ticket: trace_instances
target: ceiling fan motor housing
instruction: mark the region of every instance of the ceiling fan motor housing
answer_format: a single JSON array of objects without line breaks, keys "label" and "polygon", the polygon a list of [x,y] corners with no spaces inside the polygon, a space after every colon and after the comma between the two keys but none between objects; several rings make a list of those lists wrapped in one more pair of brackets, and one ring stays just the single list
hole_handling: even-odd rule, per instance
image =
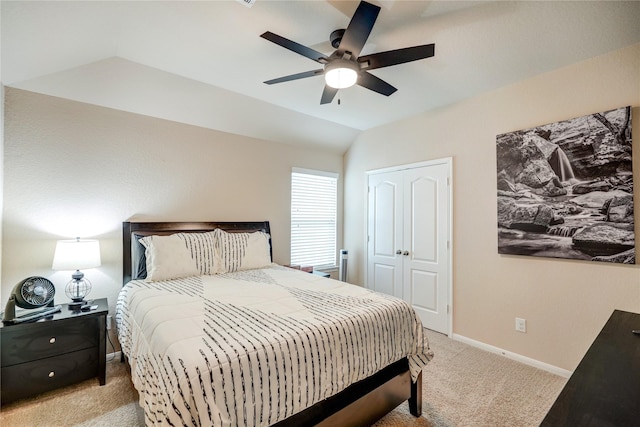
[{"label": "ceiling fan motor housing", "polygon": [[345,29],[337,29],[331,33],[329,39],[333,48],[337,50],[339,46],[343,36],[345,32]]}]

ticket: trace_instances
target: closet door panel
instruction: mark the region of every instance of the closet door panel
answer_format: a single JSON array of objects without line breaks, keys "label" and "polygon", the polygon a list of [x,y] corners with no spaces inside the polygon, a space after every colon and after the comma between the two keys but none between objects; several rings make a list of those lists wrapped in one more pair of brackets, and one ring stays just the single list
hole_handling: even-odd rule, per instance
[{"label": "closet door panel", "polygon": [[402,277],[402,256],[395,253],[402,248],[402,205],[403,201],[402,176],[398,171],[384,174],[369,176],[368,219],[368,271],[367,288],[403,298]]},{"label": "closet door panel", "polygon": [[414,262],[423,262],[432,263],[437,262],[438,251],[437,250],[438,228],[437,203],[437,181],[430,177],[418,176],[408,182],[409,199],[408,202],[409,208],[405,217],[406,230],[407,244],[404,245],[410,249],[411,260]]},{"label": "closet door panel", "polygon": [[404,228],[404,235],[405,246],[410,246],[409,253],[404,258],[403,274],[405,299],[412,304],[420,317],[424,326],[430,329],[446,333],[448,329],[448,274],[449,268],[447,252],[448,226],[448,169],[444,164],[405,170],[404,182],[405,199]]},{"label": "closet door panel", "polygon": [[414,308],[433,312],[437,312],[438,292],[438,279],[435,273],[418,270],[411,270],[410,281],[411,300],[414,301]]}]

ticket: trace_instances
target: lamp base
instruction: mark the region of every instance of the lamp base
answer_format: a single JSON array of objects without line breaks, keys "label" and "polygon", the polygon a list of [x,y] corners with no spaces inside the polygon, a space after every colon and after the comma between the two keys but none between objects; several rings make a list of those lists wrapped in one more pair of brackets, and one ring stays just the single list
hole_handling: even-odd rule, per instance
[{"label": "lamp base", "polygon": [[68,304],[68,309],[72,311],[80,311],[82,306],[87,303],[85,302],[87,301],[81,300],[79,301],[75,300],[69,303]]}]

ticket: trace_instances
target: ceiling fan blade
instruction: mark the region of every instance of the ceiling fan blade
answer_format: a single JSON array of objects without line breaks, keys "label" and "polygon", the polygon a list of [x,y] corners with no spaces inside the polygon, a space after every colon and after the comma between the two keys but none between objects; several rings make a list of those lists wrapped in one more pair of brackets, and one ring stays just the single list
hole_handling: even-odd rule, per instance
[{"label": "ceiling fan blade", "polygon": [[398,90],[388,83],[381,79],[365,71],[361,71],[358,77],[357,84],[361,86],[383,95],[388,96],[392,94]]},{"label": "ceiling fan blade", "polygon": [[327,56],[320,52],[283,37],[268,31],[260,35],[261,37],[294,52],[313,60],[322,64],[326,64],[328,60]]},{"label": "ceiling fan blade", "polygon": [[369,36],[370,33],[375,23],[380,10],[380,7],[374,5],[361,0],[343,36],[338,49],[338,53],[351,52],[354,57],[358,57]]},{"label": "ceiling fan blade", "polygon": [[307,71],[277,78],[266,81],[264,83],[269,85],[274,84],[295,80],[309,77],[313,77],[319,75],[321,75],[325,72],[322,68],[317,70]]},{"label": "ceiling fan blade", "polygon": [[423,45],[388,51],[362,56],[358,58],[358,62],[363,64],[363,69],[368,70],[390,66],[418,60],[433,57],[435,53],[435,44],[426,44],[428,45]]},{"label": "ceiling fan blade", "polygon": [[320,104],[326,104],[331,103],[338,91],[338,89],[334,88],[331,87],[325,84],[324,89],[322,95]]}]

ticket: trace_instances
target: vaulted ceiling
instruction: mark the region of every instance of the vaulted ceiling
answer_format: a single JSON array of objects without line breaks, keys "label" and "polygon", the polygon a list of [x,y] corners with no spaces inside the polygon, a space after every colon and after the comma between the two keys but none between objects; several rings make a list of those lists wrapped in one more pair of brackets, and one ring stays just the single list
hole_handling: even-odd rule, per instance
[{"label": "vaulted ceiling", "polygon": [[371,71],[399,89],[388,98],[358,86],[341,90],[332,104],[319,105],[324,82],[320,76],[269,86],[262,82],[277,77],[319,68],[318,64],[259,37],[267,30],[327,54],[333,51],[327,39],[333,30],[346,27],[359,1],[282,1],[258,0],[249,8],[240,0],[214,1],[1,1],[1,78],[4,85],[113,108],[277,142],[322,146],[343,153],[361,131],[436,108],[629,45],[640,42],[640,1],[434,1],[370,0],[382,8],[362,54],[366,54],[435,42],[435,57]]}]

